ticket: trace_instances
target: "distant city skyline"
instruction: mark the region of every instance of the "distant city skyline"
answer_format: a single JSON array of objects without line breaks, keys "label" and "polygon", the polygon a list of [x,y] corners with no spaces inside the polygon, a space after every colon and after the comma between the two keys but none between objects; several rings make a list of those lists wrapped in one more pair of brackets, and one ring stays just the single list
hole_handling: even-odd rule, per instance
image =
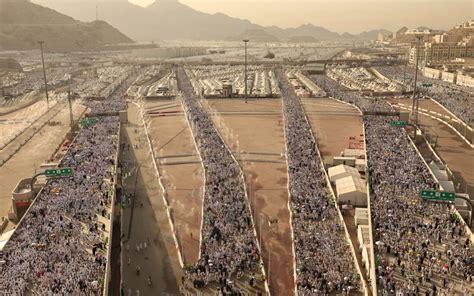
[{"label": "distant city skyline", "polygon": [[[309,23],[341,33],[345,32],[354,33],[382,28],[394,31],[403,26],[411,28],[425,26],[437,29],[448,29],[461,22],[474,18],[474,5],[472,0],[419,0],[415,1],[405,0],[299,0],[238,0],[179,0],[180,2],[200,11],[211,13],[216,13],[220,12],[236,18],[247,19],[252,22],[263,26],[295,27]],[[149,5],[155,0],[129,0],[132,3],[143,6]]]}]

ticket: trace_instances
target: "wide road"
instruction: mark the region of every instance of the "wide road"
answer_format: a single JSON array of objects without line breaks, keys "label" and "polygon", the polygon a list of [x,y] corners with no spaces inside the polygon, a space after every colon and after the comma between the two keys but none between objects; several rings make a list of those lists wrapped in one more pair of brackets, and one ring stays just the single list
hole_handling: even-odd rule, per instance
[{"label": "wide road", "polygon": [[[460,183],[458,192],[468,193],[473,200],[474,196],[474,149],[469,146],[453,129],[441,122],[428,116],[421,112],[419,118],[420,125],[424,127],[425,132],[434,140],[437,139],[435,149],[438,154],[454,174],[455,179],[454,182],[456,187]],[[439,112],[443,110],[435,109],[435,108],[440,106],[430,101],[421,101],[425,104],[419,104],[428,110]],[[405,109],[399,109],[405,111]]]},{"label": "wide road", "polygon": [[[130,149],[126,148],[121,160],[124,165],[124,173],[130,173],[124,182],[124,193],[131,196],[130,202],[125,198],[126,205],[122,212],[122,231],[124,235],[122,239],[121,274],[125,295],[131,291],[133,296],[139,289],[139,295],[180,295],[178,285],[183,275],[178,259],[176,247],[174,243],[163,198],[163,192],[158,182],[157,173],[153,164],[153,160],[139,110],[134,104],[129,104],[129,124],[124,125],[121,143],[130,144]],[[152,278],[152,285],[148,286],[148,277]],[[138,265],[140,269],[140,274],[135,273]],[[137,251],[138,244],[142,246],[141,250]],[[135,193],[135,200],[132,199]]]}]

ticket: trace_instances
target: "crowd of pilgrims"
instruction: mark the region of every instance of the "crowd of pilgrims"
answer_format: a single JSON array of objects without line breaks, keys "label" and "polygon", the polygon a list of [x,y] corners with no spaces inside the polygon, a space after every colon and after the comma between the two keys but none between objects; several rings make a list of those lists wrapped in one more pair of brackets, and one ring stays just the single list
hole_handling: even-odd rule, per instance
[{"label": "crowd of pilgrims", "polygon": [[300,295],[326,295],[331,293],[346,294],[359,290],[360,282],[353,257],[335,206],[328,188],[327,180],[310,126],[306,119],[304,110],[300,101],[282,69],[276,69],[275,73],[282,94],[287,147],[289,186],[291,200],[292,220],[297,273],[297,288]]},{"label": "crowd of pilgrims", "polygon": [[[418,80],[417,84],[420,91],[424,94],[432,98],[440,103],[464,121],[472,126],[474,123],[474,93],[473,88],[458,85],[445,81],[432,79],[418,74]],[[402,83],[411,83],[410,88],[413,83],[414,73],[414,68],[412,67],[397,66],[383,66],[375,68],[384,76]],[[423,87],[423,84],[432,84],[432,87]]]},{"label": "crowd of pilgrims", "polygon": [[[35,200],[0,255],[0,295],[73,295],[101,295],[108,258],[108,238],[106,238],[106,225],[99,221],[98,215],[109,219],[114,189],[114,171],[118,146],[119,116],[108,116],[106,117],[96,117],[95,125],[82,127],[60,164],[60,168],[73,168],[73,176],[49,180]],[[116,112],[126,109],[123,94],[133,80],[127,80],[106,100],[92,103],[90,113],[106,110],[110,112]]]},{"label": "crowd of pilgrims", "polygon": [[202,159],[205,170],[205,189],[201,247],[199,261],[186,273],[186,278],[193,283],[195,287],[202,287],[211,282],[216,282],[223,286],[238,289],[231,284],[233,279],[238,278],[246,272],[257,271],[260,267],[260,255],[252,222],[250,207],[245,191],[244,183],[239,165],[229,152],[207,113],[196,99],[193,88],[183,68],[179,66],[176,70],[178,86],[181,92],[182,102]]},{"label": "crowd of pilgrims", "polygon": [[[426,202],[418,196],[423,189],[439,189],[434,179],[410,142],[404,129],[390,126],[390,122],[398,119],[393,117],[373,116],[368,115],[364,117],[368,162],[368,171],[372,200],[372,217],[374,224],[375,253],[377,260],[377,282],[380,295],[460,295],[474,295],[474,250],[464,227],[451,205]],[[320,75],[310,76],[318,85],[326,87],[333,97],[356,105],[363,111],[371,111],[375,110],[393,112],[393,108],[385,101],[367,99],[354,92],[348,92],[336,82]]]},{"label": "crowd of pilgrims", "polygon": [[0,266],[0,292],[10,295],[26,295],[26,291],[33,291],[41,295],[88,295],[100,292],[107,261],[107,253],[104,232],[105,225],[98,221],[97,215],[107,216],[107,208],[111,206],[112,191],[114,179],[112,175],[117,147],[118,117],[108,117],[99,119],[96,125],[82,129],[59,166],[70,167],[74,170],[73,176],[49,181],[38,196],[25,217],[4,249],[1,257],[4,262]]},{"label": "crowd of pilgrims", "polygon": [[127,109],[127,102],[123,99],[123,95],[125,94],[129,87],[138,77],[140,72],[145,71],[143,70],[139,71],[135,71],[128,74],[130,75],[117,87],[117,89],[108,97],[106,105],[103,101],[98,100],[98,101],[91,100],[86,102],[87,108],[88,106],[90,110],[89,115],[108,113],[106,112],[115,112]]}]

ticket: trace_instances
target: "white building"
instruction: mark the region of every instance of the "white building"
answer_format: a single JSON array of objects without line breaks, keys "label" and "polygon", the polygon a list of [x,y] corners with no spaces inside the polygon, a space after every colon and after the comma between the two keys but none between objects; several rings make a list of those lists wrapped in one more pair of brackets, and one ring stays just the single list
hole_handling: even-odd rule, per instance
[{"label": "white building", "polygon": [[359,177],[355,176],[346,176],[348,177],[341,178],[336,181],[337,200],[339,203],[348,204],[359,207],[366,207],[368,203],[367,200],[367,186],[365,181]]}]

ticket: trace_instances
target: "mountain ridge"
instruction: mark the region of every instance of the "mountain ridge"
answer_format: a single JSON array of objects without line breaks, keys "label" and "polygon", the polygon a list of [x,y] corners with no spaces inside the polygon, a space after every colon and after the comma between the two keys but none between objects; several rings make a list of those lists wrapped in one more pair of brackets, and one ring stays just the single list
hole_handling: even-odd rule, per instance
[{"label": "mountain ridge", "polygon": [[[281,28],[277,26],[262,26],[245,19],[236,18],[220,12],[212,14],[200,11],[184,4],[177,0],[157,0],[145,7],[138,6],[124,0],[94,1],[87,2],[82,0],[74,1],[67,1],[67,4],[59,2],[48,2],[49,0],[36,0],[39,2],[72,16],[77,19],[85,21],[90,20],[95,16],[95,6],[99,7],[99,18],[107,21],[132,38],[139,41],[168,40],[227,40],[235,38],[250,30],[262,30],[282,41],[290,40],[294,37],[303,36],[310,37],[317,40],[338,40],[348,38],[359,40],[369,40],[367,35],[340,34],[329,30],[323,27],[308,23],[292,28]],[[385,30],[373,30],[377,31],[387,31]]]},{"label": "mountain ridge", "polygon": [[26,1],[0,0],[0,50],[29,50],[38,48],[37,42],[40,40],[44,41],[44,47],[46,51],[64,52],[71,51],[84,51],[101,49],[105,44],[124,43],[133,43],[131,39],[109,24],[105,21],[81,22],[73,18],[46,7]]}]

